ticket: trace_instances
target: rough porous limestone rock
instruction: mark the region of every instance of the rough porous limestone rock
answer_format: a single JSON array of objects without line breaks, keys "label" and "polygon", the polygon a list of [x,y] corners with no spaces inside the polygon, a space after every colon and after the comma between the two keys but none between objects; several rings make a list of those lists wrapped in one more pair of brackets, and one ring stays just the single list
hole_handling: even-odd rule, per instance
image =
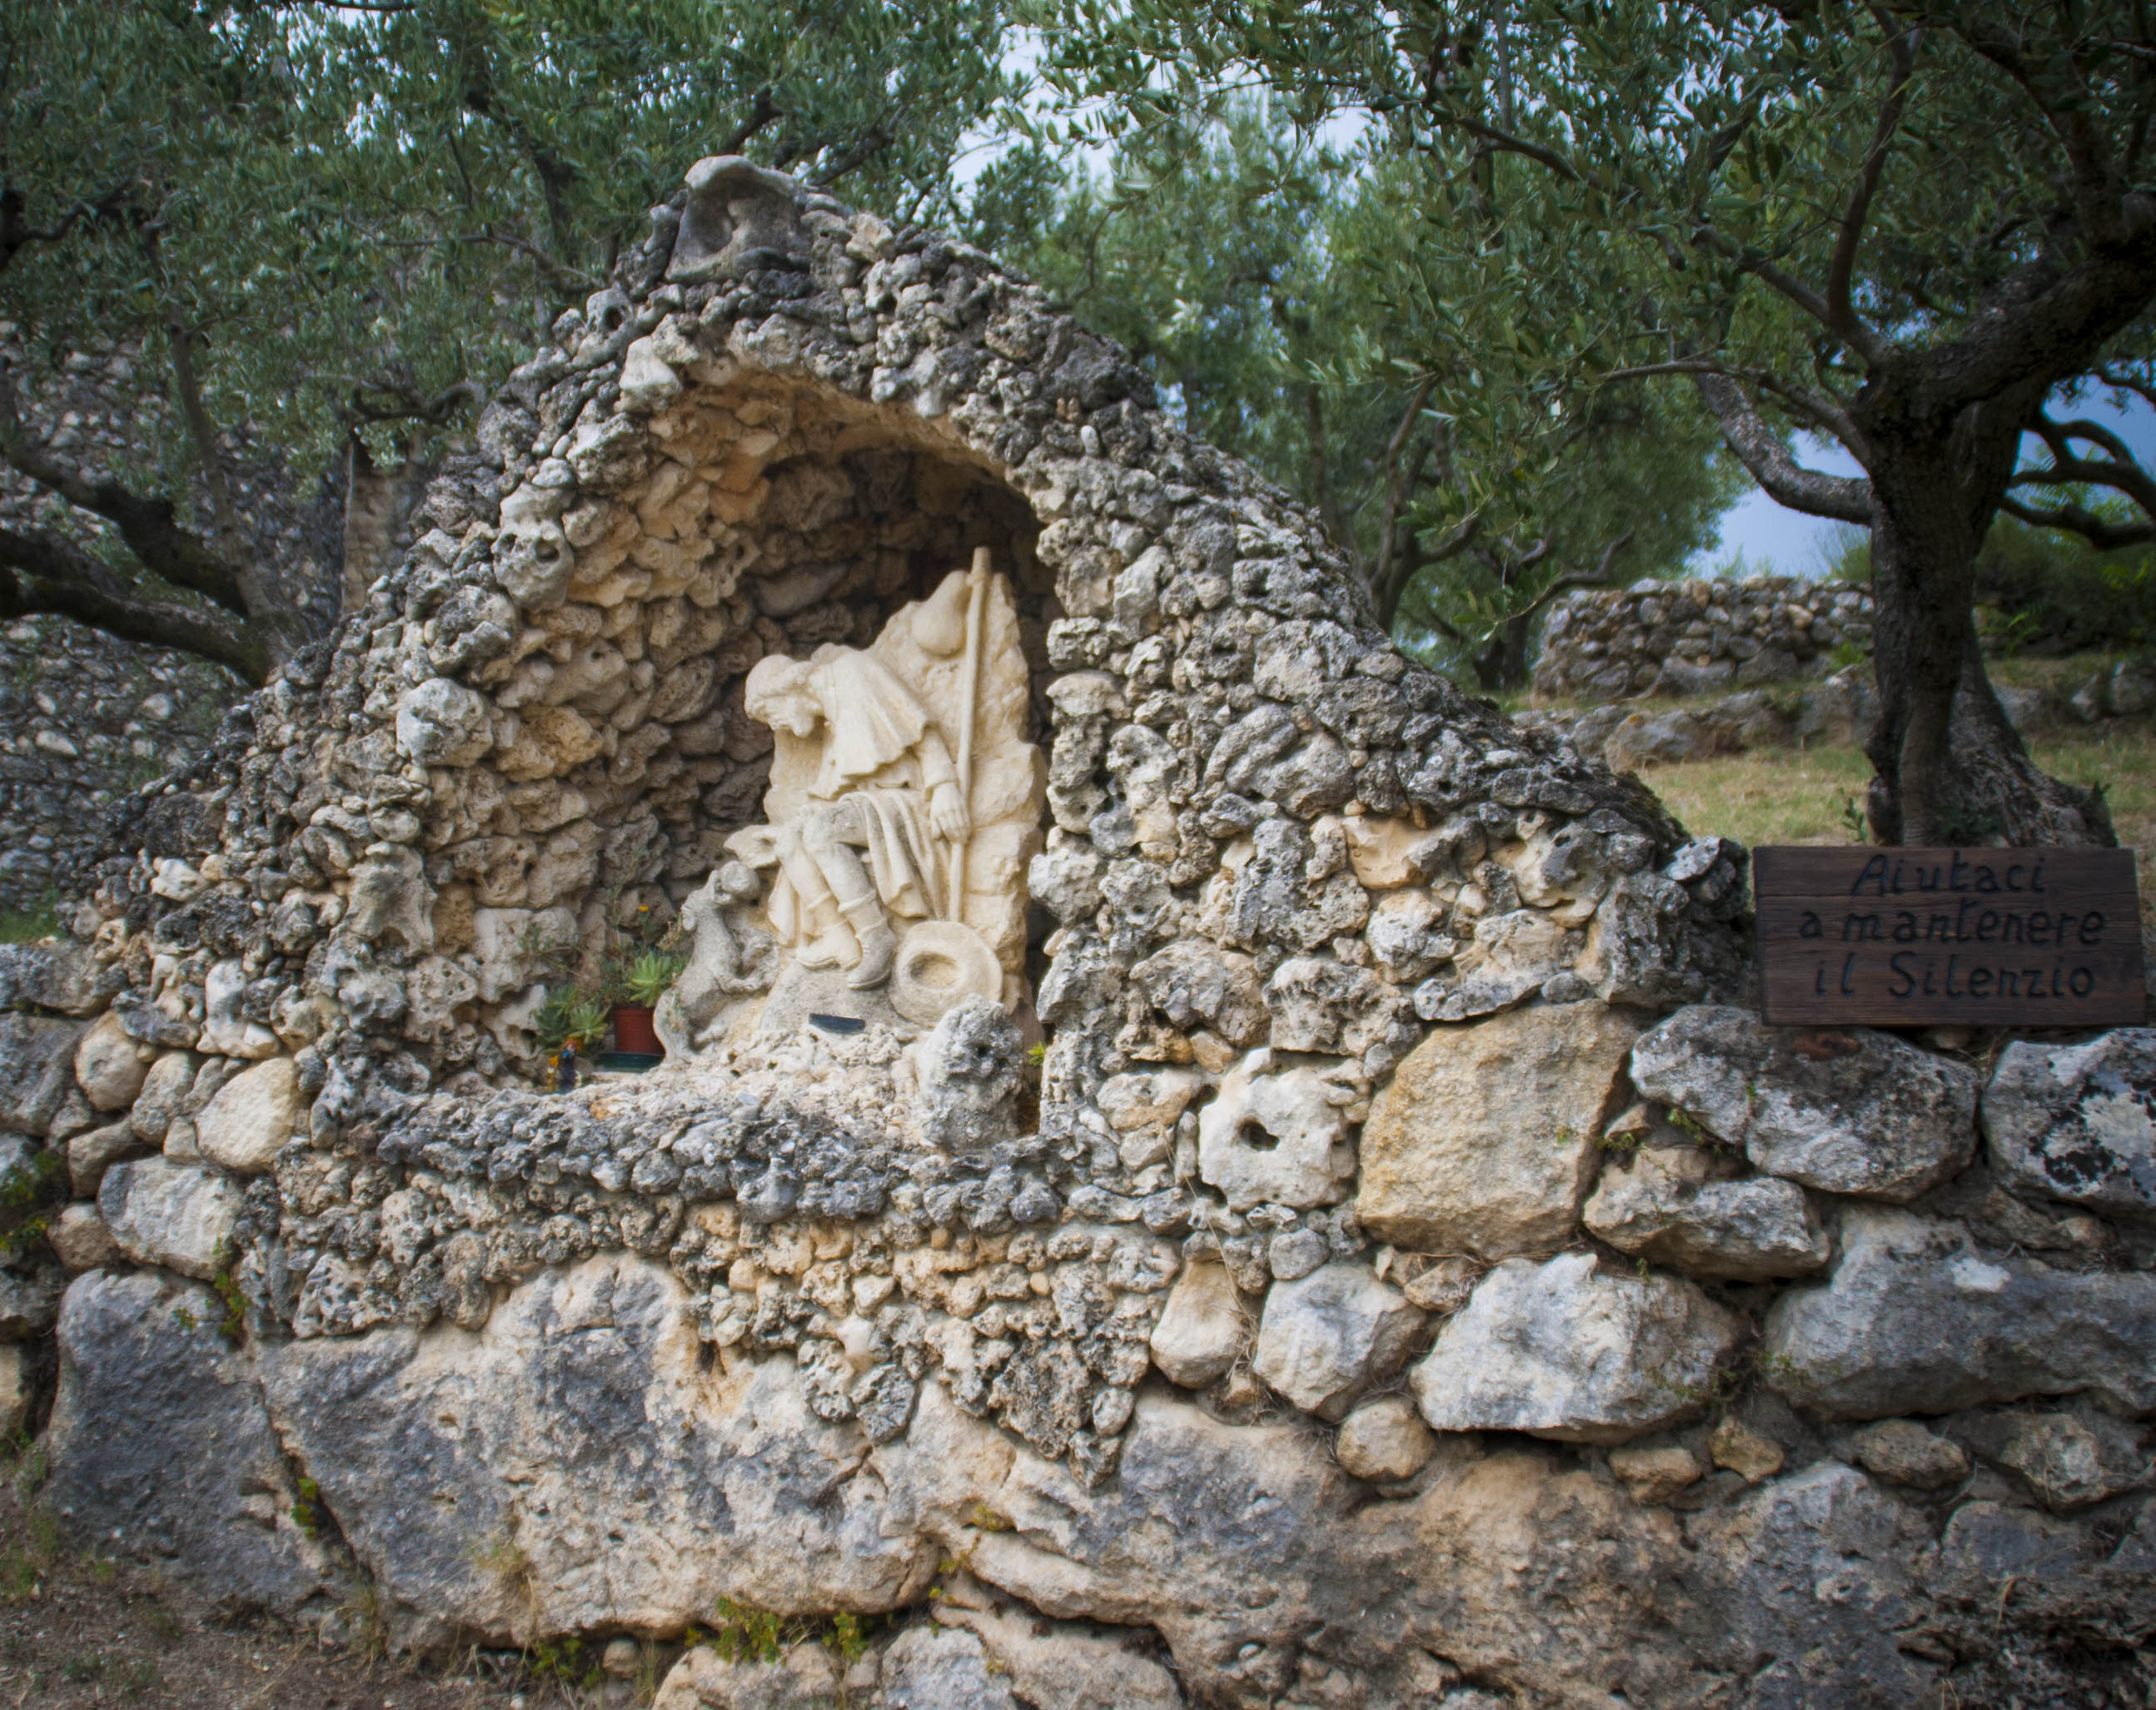
[{"label": "rough porous limestone rock", "polygon": [[1395,1482],[1412,1477],[1430,1460],[1438,1442],[1408,1400],[1397,1395],[1379,1397],[1353,1410],[1342,1421],[1335,1445],[1335,1456],[1342,1467],[1357,1477],[1377,1482]]},{"label": "rough porous limestone rock", "polygon": [[207,1281],[230,1264],[232,1242],[242,1204],[240,1192],[223,1175],[197,1165],[176,1164],[162,1157],[116,1163],[106,1171],[98,1194],[98,1209],[113,1240],[136,1263],[170,1269],[188,1277]]},{"label": "rough porous limestone rock", "polygon": [[279,1056],[252,1066],[224,1083],[196,1119],[197,1144],[203,1158],[239,1175],[259,1175],[272,1168],[278,1153],[301,1124],[309,1103],[300,1085],[294,1060]]},{"label": "rough porous limestone rock", "polygon": [[1849,1206],[1840,1220],[1840,1257],[1825,1285],[1793,1289],[1776,1301],[1766,1320],[1762,1357],[1770,1385],[1792,1401],[1833,1418],[1859,1420],[1955,1409],[2031,1396],[2089,1391],[2133,1414],[2156,1407],[2156,1276],[2055,1270],[2033,1259],[1979,1250],[1966,1228],[1890,1207]]},{"label": "rough porous limestone rock", "polygon": [[229,1610],[265,1609],[289,1616],[336,1600],[336,1569],[321,1544],[291,1518],[300,1494],[248,1359],[221,1333],[225,1306],[210,1290],[149,1271],[121,1275],[99,1270],[80,1277],[69,1287],[59,1318],[59,1381],[46,1443],[53,1469],[43,1500],[82,1539],[151,1559],[215,1604]]},{"label": "rough porous limestone rock", "polygon": [[1780,1446],[1732,1416],[1718,1423],[1708,1439],[1709,1456],[1717,1467],[1739,1474],[1748,1483],[1757,1484],[1782,1469],[1786,1457]]},{"label": "rough porous limestone rock", "polygon": [[1494,1257],[1551,1250],[1569,1240],[1599,1155],[1597,1140],[1639,1026],[1620,1011],[1591,1002],[1517,1010],[1472,1027],[1440,1027],[1410,1052],[1375,1099],[1363,1132],[1356,1215],[1365,1228],[1396,1246],[1424,1252]]},{"label": "rough porous limestone rock", "polygon": [[66,1146],[67,1169],[71,1189],[79,1195],[95,1196],[110,1166],[126,1159],[142,1155],[146,1149],[128,1124],[123,1121],[84,1131],[71,1137]]},{"label": "rough porous limestone rock", "polygon": [[1922,1703],[1933,1687],[1937,1666],[1900,1644],[1901,1635],[1923,1611],[1917,1567],[1931,1546],[1932,1530],[1924,1518],[1840,1462],[1824,1459],[1789,1477],[1758,1487],[1732,1508],[1696,1522],[1687,1537],[1730,1615],[1732,1649],[1743,1657],[1748,1703],[1762,1707]]},{"label": "rough porous limestone rock", "polygon": [[840,1701],[841,1681],[829,1656],[821,1646],[798,1646],[776,1662],[756,1658],[726,1659],[708,1646],[690,1649],[670,1671],[652,1702],[653,1710],[821,1710]]},{"label": "rough porous limestone rock", "polygon": [[1982,1097],[1981,1122],[1994,1168],[2008,1185],[2117,1216],[2156,1220],[2156,1029],[2118,1029],[2083,1044],[2061,1046],[2018,1041],[2006,1047]]},{"label": "rough porous limestone rock", "polygon": [[2156,1463],[2148,1452],[2146,1431],[2087,1406],[2073,1411],[2034,1411],[2017,1409],[1974,1421],[1965,1428],[1971,1444],[1988,1459],[2019,1477],[2048,1509],[2070,1513],[2156,1483]]},{"label": "rough porous limestone rock", "polygon": [[[579,1630],[603,1606],[606,1624],[675,1631],[722,1595],[757,1608],[792,1611],[886,1608],[918,1595],[934,1572],[934,1552],[920,1536],[885,1531],[886,1500],[857,1478],[859,1428],[826,1425],[808,1408],[790,1360],[745,1366],[716,1415],[696,1358],[695,1326],[682,1287],[662,1266],[615,1254],[540,1274],[493,1312],[481,1332],[422,1337],[403,1329],[293,1342],[269,1355],[265,1385],[271,1412],[384,1594],[425,1635],[505,1630],[536,1617],[547,1631]],[[490,1565],[485,1541],[522,1564],[521,1575]]]},{"label": "rough porous limestone rock", "polygon": [[1910,1201],[1965,1166],[1974,1149],[1978,1078],[1970,1069],[1887,1034],[1864,1028],[1809,1030],[1770,1027],[1751,1011],[1730,1006],[1699,1006],[1679,1011],[1640,1038],[1632,1052],[1632,1078],[1641,1093],[1686,1113],[1747,1155],[1761,1170],[1822,1190],[1897,1201]]},{"label": "rough porous limestone rock", "polygon": [[984,1710],[1020,1710],[1013,1690],[1014,1682],[993,1663],[978,1634],[934,1622],[906,1630],[885,1652],[881,1661],[880,1702],[892,1710],[942,1710],[942,1706],[978,1705]]},{"label": "rough porous limestone rock", "polygon": [[1440,1431],[1520,1430],[1568,1442],[1620,1442],[1681,1421],[1702,1410],[1717,1370],[1734,1354],[1743,1335],[1740,1321],[1681,1278],[1599,1273],[1593,1254],[1571,1252],[1540,1263],[1517,1258],[1501,1264],[1484,1278],[1466,1306],[1444,1324],[1429,1355],[1413,1368],[1409,1380],[1425,1421]]},{"label": "rough porous limestone rock", "polygon": [[1582,1219],[1590,1232],[1622,1251],[1698,1275],[1751,1281],[1809,1274],[1826,1264],[1831,1244],[1802,1189],[1779,1179],[1721,1180],[1717,1161],[1701,1148],[1643,1149],[1629,1160],[1608,1164],[1584,1211]]},{"label": "rough porous limestone rock", "polygon": [[1329,1421],[1338,1421],[1368,1385],[1398,1370],[1423,1319],[1401,1294],[1358,1266],[1335,1263],[1292,1282],[1276,1282],[1267,1294],[1255,1345],[1253,1368],[1261,1379],[1298,1407]]},{"label": "rough porous limestone rock", "polygon": [[1222,1081],[1216,1096],[1199,1111],[1198,1165],[1202,1180],[1221,1190],[1230,1211],[1246,1211],[1267,1201],[1301,1209],[1329,1204],[1342,1197],[1353,1175],[1353,1156],[1346,1145],[1347,1124],[1338,1100],[1323,1071],[1306,1066],[1276,1069],[1273,1054],[1269,1049],[1251,1052]]},{"label": "rough porous limestone rock", "polygon": [[1224,1376],[1243,1351],[1251,1331],[1239,1293],[1227,1267],[1216,1262],[1196,1262],[1186,1266],[1173,1285],[1148,1343],[1154,1362],[1171,1381],[1186,1388],[1201,1389]]}]

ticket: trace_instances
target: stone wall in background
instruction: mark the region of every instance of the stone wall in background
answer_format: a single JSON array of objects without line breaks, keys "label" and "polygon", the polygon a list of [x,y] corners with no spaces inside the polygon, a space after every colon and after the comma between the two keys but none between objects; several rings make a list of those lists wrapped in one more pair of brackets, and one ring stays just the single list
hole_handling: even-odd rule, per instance
[{"label": "stone wall in background", "polygon": [[0,626],[0,911],[35,911],[58,895],[86,889],[108,813],[117,799],[151,780],[191,764],[244,686],[227,670],[182,653],[143,648],[56,618],[29,618]]},{"label": "stone wall in background", "polygon": [[1548,621],[1533,679],[1537,698],[1555,699],[1694,695],[1819,675],[1870,653],[1873,606],[1870,592],[1836,582],[1810,582],[1790,577],[1753,576],[1739,581],[1642,580],[1623,590],[1577,591],[1558,603]]}]

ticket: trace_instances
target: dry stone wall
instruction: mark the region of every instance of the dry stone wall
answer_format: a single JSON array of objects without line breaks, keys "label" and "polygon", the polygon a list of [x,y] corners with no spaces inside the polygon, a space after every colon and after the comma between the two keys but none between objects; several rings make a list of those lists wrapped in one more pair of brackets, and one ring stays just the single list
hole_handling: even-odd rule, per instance
[{"label": "dry stone wall", "polygon": [[63,895],[78,895],[93,888],[108,815],[126,796],[171,771],[185,769],[206,747],[217,724],[244,689],[229,673],[189,656],[138,648],[55,619],[24,619],[0,627],[0,909],[35,912]]},{"label": "dry stone wall", "polygon": [[[1683,833],[1646,792],[1420,670],[1389,646],[1315,521],[1154,410],[1142,372],[981,255],[732,161],[701,163],[619,286],[562,320],[424,504],[428,532],[341,631],[249,702],[196,772],[153,799],[61,939],[5,959],[0,1119],[53,1215],[6,1271],[18,1339],[58,1329],[50,1502],[78,1533],[155,1557],[228,1600],[321,1622],[358,1574],[408,1645],[680,1634],[721,1599],[785,1612],[938,1610],[876,1646],[842,1684],[855,1702],[1066,1704],[1832,1704],[2051,1692],[2099,1633],[2146,1633],[2156,1516],[2145,1504],[2156,1249],[2133,1186],[2148,1155],[2146,1041],[2001,1064],[1861,1031],[1788,1034],[1749,1014],[1743,851]],[[651,1074],[540,1093],[531,1019],[554,954],[596,961],[632,921],[684,905],[761,812],[770,733],[742,713],[743,677],[762,658],[868,640],[982,546],[1009,581],[1047,790],[1019,983],[919,1026],[742,1027]],[[832,1689],[828,1662],[731,1663],[700,1651],[677,1668],[667,1702],[809,1702]]]},{"label": "dry stone wall", "polygon": [[1698,695],[1820,675],[1870,653],[1873,605],[1868,591],[1839,583],[1753,576],[1739,581],[1640,581],[1622,590],[1584,591],[1568,595],[1552,609],[1533,674],[1537,696],[1558,700]]}]

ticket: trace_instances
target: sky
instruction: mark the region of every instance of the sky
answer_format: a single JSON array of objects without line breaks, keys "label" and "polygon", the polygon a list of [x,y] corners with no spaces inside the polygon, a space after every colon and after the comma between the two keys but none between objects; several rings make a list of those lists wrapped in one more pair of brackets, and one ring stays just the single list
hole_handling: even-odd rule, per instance
[{"label": "sky", "polygon": [[[1786,509],[1753,486],[1722,517],[1720,544],[1694,559],[1695,567],[1704,571],[1726,561],[1740,550],[1749,567],[1777,573],[1810,576],[1823,573],[1825,558],[1845,525]],[[2118,410],[2106,396],[2091,396],[2052,412],[2056,417],[2093,419],[2118,431],[2144,467],[2156,466],[2156,412],[2137,398],[2131,410]],[[1804,466],[1830,474],[1856,474],[1859,467],[1838,445],[1804,437],[1797,448]],[[2032,438],[2025,441],[2025,462],[2046,461],[2041,444]]]}]

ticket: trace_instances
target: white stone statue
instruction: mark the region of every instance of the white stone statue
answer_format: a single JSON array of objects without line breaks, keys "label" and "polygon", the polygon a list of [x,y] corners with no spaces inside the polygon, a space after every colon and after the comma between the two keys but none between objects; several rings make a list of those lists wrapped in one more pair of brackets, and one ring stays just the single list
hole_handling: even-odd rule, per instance
[{"label": "white stone statue", "polygon": [[970,571],[953,571],[929,598],[901,609],[868,649],[825,644],[806,660],[768,657],[751,670],[745,689],[746,711],[773,729],[776,742],[764,824],[735,832],[726,847],[750,867],[778,869],[763,906],[773,936],[792,954],[771,999],[782,1020],[803,1002],[830,1009],[833,999],[860,993],[852,1012],[872,1013],[880,1001],[907,1019],[930,1024],[951,1004],[972,993],[1015,1005],[1023,999],[1026,866],[1039,844],[1045,773],[1039,750],[1024,740],[1029,683],[1009,583],[989,572],[983,551]]},{"label": "white stone statue", "polygon": [[788,822],[767,828],[769,841],[737,833],[741,843],[773,853],[782,871],[766,905],[781,941],[801,943],[809,924],[835,909],[851,936],[826,931],[796,951],[803,966],[852,965],[848,984],[855,990],[880,986],[891,976],[898,945],[890,914],[921,918],[944,915],[950,851],[963,847],[972,827],[950,751],[924,709],[881,663],[868,653],[827,643],[805,662],[776,656],[762,660],[749,673],[744,701],[748,715],[798,740],[820,740],[820,761],[808,797]]}]

